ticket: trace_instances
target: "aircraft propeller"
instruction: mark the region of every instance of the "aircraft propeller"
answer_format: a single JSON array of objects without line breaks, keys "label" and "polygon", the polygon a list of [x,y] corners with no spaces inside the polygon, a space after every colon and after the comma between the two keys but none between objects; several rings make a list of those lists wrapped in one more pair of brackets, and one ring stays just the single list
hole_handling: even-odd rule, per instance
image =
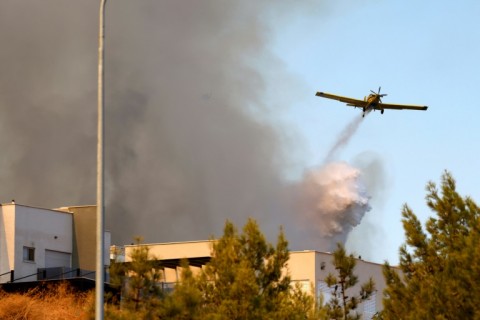
[{"label": "aircraft propeller", "polygon": [[378,92],[374,92],[373,90],[369,90],[374,94],[377,95],[380,99],[379,101],[382,102],[381,99],[382,97],[387,96],[387,94],[380,94],[381,90],[381,86],[379,86]]}]

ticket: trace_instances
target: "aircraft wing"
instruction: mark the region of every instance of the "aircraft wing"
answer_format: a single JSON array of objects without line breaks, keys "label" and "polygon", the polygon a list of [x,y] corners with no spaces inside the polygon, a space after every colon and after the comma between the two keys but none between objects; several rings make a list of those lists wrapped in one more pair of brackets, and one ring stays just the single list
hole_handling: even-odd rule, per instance
[{"label": "aircraft wing", "polygon": [[384,103],[380,103],[378,107],[376,108],[390,109],[403,110],[401,109],[418,110],[427,110],[428,108],[427,106],[411,105],[394,104]]},{"label": "aircraft wing", "polygon": [[367,102],[363,100],[360,100],[352,98],[340,96],[322,92],[317,92],[316,95],[317,96],[329,99],[337,100],[342,102],[347,103],[348,106],[361,107],[365,107],[367,104]]}]

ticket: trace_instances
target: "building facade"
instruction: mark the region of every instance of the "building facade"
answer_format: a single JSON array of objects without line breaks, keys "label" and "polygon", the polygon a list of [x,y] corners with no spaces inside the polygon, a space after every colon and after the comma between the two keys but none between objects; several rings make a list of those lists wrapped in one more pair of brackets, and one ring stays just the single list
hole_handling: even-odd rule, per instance
[{"label": "building facade", "polygon": [[[212,241],[191,241],[189,242],[159,243],[135,245],[126,245],[123,250],[114,249],[118,252],[122,252],[122,257],[110,257],[118,260],[127,262],[131,261],[131,252],[140,246],[148,246],[151,259],[156,259],[163,270],[164,280],[163,286],[168,289],[173,289],[175,283],[179,281],[180,269],[180,263],[181,259],[187,259],[194,272],[204,266],[211,259]],[[309,250],[303,251],[291,251],[285,272],[289,274],[293,283],[298,283],[304,291],[315,296],[318,301],[328,302],[334,292],[334,288],[328,287],[325,280],[329,273],[336,275],[336,271],[333,265],[333,254]],[[371,298],[360,304],[356,311],[363,315],[363,319],[371,319],[373,315],[382,309],[382,293],[386,285],[383,277],[381,264],[365,261],[359,258],[356,262],[354,273],[358,276],[359,281],[356,286],[348,290],[347,294],[351,297],[360,295],[360,285],[367,281],[370,277],[374,280],[376,289]]]},{"label": "building facade", "polygon": [[[329,287],[325,281],[325,279],[330,273],[338,277],[337,271],[333,264],[333,255],[330,253],[308,250],[303,251],[295,251],[291,252],[287,268],[291,276],[293,282],[298,282],[304,291],[310,290],[315,296],[318,301],[328,302],[334,293],[334,287]],[[359,258],[356,261],[356,265],[353,273],[358,276],[358,281],[357,285],[347,291],[348,297],[359,296],[361,285],[372,278],[375,284],[375,290],[370,298],[359,305],[357,309],[358,313],[363,315],[363,319],[370,319],[378,312],[382,309],[382,293],[386,286],[382,271],[382,265],[366,261]]]},{"label": "building facade", "polygon": [[[66,278],[78,276],[86,276],[94,279],[96,246],[95,237],[95,206],[73,207],[66,207],[58,209],[47,209],[21,205],[14,202],[0,205],[0,283],[13,282],[25,282],[51,278]],[[109,266],[108,254],[110,245],[110,232],[105,233],[106,262]]]}]

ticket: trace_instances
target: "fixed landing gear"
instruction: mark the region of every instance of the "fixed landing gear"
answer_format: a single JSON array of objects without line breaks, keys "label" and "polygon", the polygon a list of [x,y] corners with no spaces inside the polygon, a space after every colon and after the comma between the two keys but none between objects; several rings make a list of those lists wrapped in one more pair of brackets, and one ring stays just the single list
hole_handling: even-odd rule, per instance
[{"label": "fixed landing gear", "polygon": [[384,109],[382,109],[381,112],[382,115],[384,113]]}]

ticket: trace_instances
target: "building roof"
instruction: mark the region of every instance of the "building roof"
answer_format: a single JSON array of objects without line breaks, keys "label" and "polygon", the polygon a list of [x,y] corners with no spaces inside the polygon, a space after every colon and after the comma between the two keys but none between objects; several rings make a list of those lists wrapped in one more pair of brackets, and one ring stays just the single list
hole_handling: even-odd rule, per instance
[{"label": "building roof", "polygon": [[16,206],[21,207],[34,209],[38,209],[62,213],[72,214],[72,212],[64,210],[61,210],[61,208],[57,208],[51,209],[53,208],[48,208],[36,207],[27,205],[19,204],[14,201],[13,201],[9,203],[4,203],[0,204],[1,207],[6,206],[4,207],[11,206]]}]

